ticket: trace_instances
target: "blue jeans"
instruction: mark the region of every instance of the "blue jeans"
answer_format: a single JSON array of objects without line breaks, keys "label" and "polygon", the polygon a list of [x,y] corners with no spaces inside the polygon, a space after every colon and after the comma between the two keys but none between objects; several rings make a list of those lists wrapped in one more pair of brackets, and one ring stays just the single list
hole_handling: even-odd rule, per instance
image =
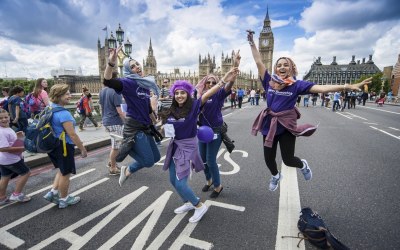
[{"label": "blue jeans", "polygon": [[199,201],[200,203],[200,198],[199,198],[195,195],[193,191],[187,183],[188,177],[178,180],[177,176],[176,175],[176,170],[174,161],[171,158],[171,162],[169,168],[170,182],[177,192],[182,199],[184,203],[188,202],[188,201],[194,206],[198,205]]},{"label": "blue jeans", "polygon": [[214,187],[216,188],[220,186],[221,182],[220,181],[220,175],[218,166],[216,160],[218,152],[222,142],[222,139],[220,133],[217,133],[217,138],[213,140],[209,143],[205,143],[199,142],[199,149],[201,156],[202,159],[205,164],[205,168],[204,170],[205,176],[207,181],[211,179],[212,179]]},{"label": "blue jeans", "polygon": [[155,163],[159,161],[161,156],[154,139],[153,136],[145,134],[144,132],[140,131],[135,135],[135,141],[134,145],[128,154],[136,161],[129,165],[129,170],[131,174],[143,168],[144,167],[148,167],[146,168],[152,167]]}]

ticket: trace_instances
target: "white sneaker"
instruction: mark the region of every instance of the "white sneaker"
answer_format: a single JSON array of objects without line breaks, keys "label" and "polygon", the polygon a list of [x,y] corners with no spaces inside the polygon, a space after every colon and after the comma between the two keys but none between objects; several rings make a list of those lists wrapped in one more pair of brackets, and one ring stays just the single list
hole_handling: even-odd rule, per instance
[{"label": "white sneaker", "polygon": [[174,210],[175,213],[177,214],[181,214],[189,211],[195,209],[195,207],[189,202],[187,203],[186,203],[179,207]]},{"label": "white sneaker", "polygon": [[125,182],[128,177],[128,176],[125,175],[126,171],[126,169],[129,167],[127,166],[122,166],[120,171],[119,184],[122,188],[123,183]]},{"label": "white sneaker", "polygon": [[205,204],[202,204],[202,206],[198,208],[196,207],[195,206],[195,211],[193,216],[190,219],[189,217],[189,222],[194,223],[195,223],[201,220],[204,214],[207,212],[208,208]]}]

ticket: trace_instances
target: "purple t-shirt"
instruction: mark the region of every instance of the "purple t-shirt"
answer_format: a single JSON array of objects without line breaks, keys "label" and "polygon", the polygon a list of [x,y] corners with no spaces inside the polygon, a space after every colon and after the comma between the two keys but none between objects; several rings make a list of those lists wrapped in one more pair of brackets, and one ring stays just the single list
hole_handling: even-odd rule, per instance
[{"label": "purple t-shirt", "polygon": [[135,80],[130,79],[126,78],[120,78],[118,79],[122,84],[123,88],[121,92],[126,102],[127,106],[127,116],[132,118],[137,121],[145,125],[151,125],[151,120],[149,114],[151,113],[150,108],[150,90],[140,87]]},{"label": "purple t-shirt", "polygon": [[178,140],[184,139],[191,138],[195,137],[197,134],[197,118],[200,111],[201,103],[201,99],[197,99],[193,101],[193,102],[191,110],[188,114],[187,117],[177,120],[173,117],[169,117],[167,120],[166,124],[171,124],[174,126],[175,134],[175,139]]},{"label": "purple t-shirt", "polygon": [[222,88],[216,93],[212,96],[209,99],[203,106],[202,110],[199,116],[199,120],[201,125],[204,125],[209,126],[213,128],[222,126],[223,122],[223,119],[221,110],[224,104],[224,99],[228,96],[231,92],[232,91],[226,92],[224,88]]},{"label": "purple t-shirt", "polygon": [[[309,90],[315,83],[299,80],[298,80],[293,84],[284,88],[281,90],[274,90],[269,84],[271,77],[266,70],[262,84],[266,92],[267,106],[274,112],[279,112],[287,110],[293,109],[296,103],[297,98],[299,95],[310,94]],[[271,120],[271,116],[267,116],[267,118],[264,122],[262,133],[263,135],[267,135],[268,133]],[[285,129],[282,125],[278,123],[276,135],[283,133]]]}]

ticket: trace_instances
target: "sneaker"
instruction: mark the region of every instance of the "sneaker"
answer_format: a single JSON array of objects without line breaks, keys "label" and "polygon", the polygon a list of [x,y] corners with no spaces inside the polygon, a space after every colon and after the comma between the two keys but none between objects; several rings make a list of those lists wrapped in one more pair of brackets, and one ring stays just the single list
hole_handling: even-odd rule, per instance
[{"label": "sneaker", "polygon": [[117,168],[113,169],[109,168],[109,175],[112,176],[119,175],[121,172],[121,170]]},{"label": "sneaker", "polygon": [[305,180],[307,180],[307,181],[312,179],[312,172],[306,160],[305,159],[301,159],[301,162],[302,160],[304,166],[301,170],[301,171],[304,176]]},{"label": "sneaker", "polygon": [[125,175],[127,167],[128,166],[122,166],[120,171],[119,184],[122,188],[123,183],[125,182],[128,177],[128,176]]},{"label": "sneaker", "polygon": [[174,210],[175,213],[177,214],[181,214],[189,211],[195,209],[195,208],[192,204],[188,202],[189,203],[186,203],[179,207]]},{"label": "sneaker", "polygon": [[49,191],[44,197],[43,195],[43,198],[50,202],[52,202],[56,204],[57,206],[59,203],[59,193],[55,194],[53,192]]},{"label": "sneaker", "polygon": [[9,201],[8,197],[4,197],[6,198],[0,199],[0,206],[4,205],[8,203],[9,203]]},{"label": "sneaker", "polygon": [[8,199],[11,201],[23,202],[27,202],[31,200],[31,197],[24,195],[26,194],[21,193],[18,195],[11,194],[10,198]]},{"label": "sneaker", "polygon": [[80,197],[78,196],[74,196],[76,197],[68,195],[66,199],[67,200],[59,199],[59,208],[65,208],[71,205],[73,205],[79,202],[80,202]]},{"label": "sneaker", "polygon": [[102,127],[102,125],[100,123],[96,128],[96,130]]},{"label": "sneaker", "polygon": [[78,129],[80,133],[81,132],[85,129],[83,128],[80,128]]},{"label": "sneaker", "polygon": [[202,204],[202,206],[198,208],[196,207],[195,206],[195,211],[193,216],[190,219],[189,217],[189,222],[194,223],[195,223],[201,220],[204,214],[207,212],[208,208],[205,204]]},{"label": "sneaker", "polygon": [[[108,168],[111,168],[111,162],[107,162],[109,163],[105,166]],[[118,168],[120,171],[121,168],[116,162],[115,167]]]},{"label": "sneaker", "polygon": [[278,187],[278,185],[280,181],[283,177],[283,176],[279,171],[279,178],[275,178],[274,176],[271,177],[269,185],[269,190],[271,191],[275,191]]}]

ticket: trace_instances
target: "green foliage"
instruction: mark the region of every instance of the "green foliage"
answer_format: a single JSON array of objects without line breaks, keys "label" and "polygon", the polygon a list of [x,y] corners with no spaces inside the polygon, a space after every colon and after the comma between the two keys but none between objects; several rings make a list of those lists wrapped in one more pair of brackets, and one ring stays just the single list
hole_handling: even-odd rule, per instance
[{"label": "green foliage", "polygon": [[[8,87],[11,89],[12,87],[19,86],[23,87],[25,93],[29,93],[32,92],[34,87],[36,83],[36,79],[34,80],[8,80],[0,79],[0,90],[4,87]],[[52,79],[46,79],[48,83],[48,91],[54,84],[54,80]]]},{"label": "green foliage", "polygon": [[[383,74],[381,73],[377,73],[373,75],[372,74],[372,81],[371,84],[368,85],[368,92],[374,92],[378,93],[381,91],[382,85],[382,78]],[[357,83],[362,81],[370,77],[371,77],[371,76],[362,76],[357,82]]]}]

